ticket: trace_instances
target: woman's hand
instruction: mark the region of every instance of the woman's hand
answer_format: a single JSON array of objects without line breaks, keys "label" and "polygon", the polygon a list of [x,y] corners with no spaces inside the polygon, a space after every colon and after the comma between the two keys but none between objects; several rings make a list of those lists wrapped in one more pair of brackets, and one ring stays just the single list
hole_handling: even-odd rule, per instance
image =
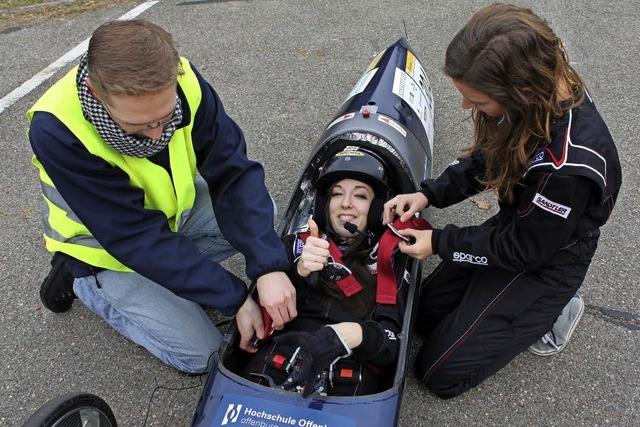
[{"label": "woman's hand", "polygon": [[336,333],[347,346],[349,349],[353,349],[357,347],[362,343],[363,337],[363,333],[362,328],[360,324],[355,322],[340,322],[342,323],[333,324],[332,327]]},{"label": "woman's hand", "polygon": [[309,236],[306,241],[302,253],[299,258],[296,266],[298,274],[302,277],[308,277],[312,272],[321,270],[326,266],[330,255],[329,250],[329,244],[326,240],[316,237]]},{"label": "woman's hand", "polygon": [[403,229],[398,232],[404,236],[415,238],[415,243],[411,244],[401,240],[398,245],[399,250],[403,253],[420,260],[425,259],[433,255],[432,240],[432,230]]},{"label": "woman's hand", "polygon": [[306,241],[302,253],[298,259],[296,266],[298,274],[302,277],[308,277],[312,272],[321,270],[327,265],[330,254],[329,249],[329,242],[319,237],[319,230],[314,220],[310,219],[309,224],[310,235]]},{"label": "woman's hand", "polygon": [[396,196],[384,204],[383,217],[383,224],[392,223],[396,214],[400,217],[401,222],[405,222],[408,220],[418,212],[426,208],[428,204],[428,198],[421,192],[415,192],[417,193],[401,194]]},{"label": "woman's hand", "polygon": [[250,295],[248,297],[238,311],[236,315],[236,321],[241,337],[239,346],[243,350],[252,353],[254,353],[258,350],[250,344],[254,334],[260,339],[264,339],[264,328],[262,314],[260,308]]}]

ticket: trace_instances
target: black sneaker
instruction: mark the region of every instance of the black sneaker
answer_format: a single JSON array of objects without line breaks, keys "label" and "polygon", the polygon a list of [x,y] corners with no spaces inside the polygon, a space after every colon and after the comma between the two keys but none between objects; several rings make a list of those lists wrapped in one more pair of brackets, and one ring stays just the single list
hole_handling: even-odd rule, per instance
[{"label": "black sneaker", "polygon": [[74,278],[66,267],[64,258],[60,253],[56,252],[51,261],[52,268],[42,283],[40,291],[40,298],[44,306],[51,311],[57,313],[64,312],[70,309],[73,301],[76,297],[73,291],[73,286]]}]

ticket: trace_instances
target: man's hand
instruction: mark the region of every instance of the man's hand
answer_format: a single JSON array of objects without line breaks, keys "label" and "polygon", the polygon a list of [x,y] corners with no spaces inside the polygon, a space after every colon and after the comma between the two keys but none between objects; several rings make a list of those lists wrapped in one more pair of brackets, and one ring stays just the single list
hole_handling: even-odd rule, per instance
[{"label": "man's hand", "polygon": [[433,251],[431,239],[432,237],[432,230],[403,229],[398,232],[404,236],[415,238],[415,243],[411,244],[401,240],[398,244],[399,250],[403,253],[420,260],[425,259],[433,255]]},{"label": "man's hand", "polygon": [[277,330],[282,329],[284,324],[297,317],[296,302],[296,291],[290,280],[284,272],[271,272],[258,277],[256,285],[261,305],[267,310],[273,321],[273,328]]},{"label": "man's hand", "polygon": [[426,208],[428,201],[427,197],[421,192],[415,192],[417,193],[401,194],[396,196],[384,204],[383,219],[383,224],[392,223],[396,215],[400,216],[401,222],[405,222],[408,220],[418,212]]},{"label": "man's hand", "polygon": [[264,339],[264,328],[261,310],[257,303],[249,296],[236,314],[236,323],[241,336],[239,348],[251,353],[254,353],[258,350],[250,344],[254,334],[260,339]]}]

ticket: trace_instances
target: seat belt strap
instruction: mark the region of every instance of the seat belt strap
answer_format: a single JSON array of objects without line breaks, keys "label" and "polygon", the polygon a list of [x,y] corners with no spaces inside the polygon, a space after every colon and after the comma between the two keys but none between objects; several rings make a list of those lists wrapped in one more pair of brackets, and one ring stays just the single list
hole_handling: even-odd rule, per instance
[{"label": "seat belt strap", "polygon": [[[362,286],[352,274],[335,282],[345,296],[350,297],[363,290]],[[321,237],[329,243],[329,250],[330,254],[334,260],[336,262],[344,265],[341,258],[341,251],[333,241],[327,234],[323,233]],[[298,237],[304,242],[306,243],[306,239],[310,236],[308,232],[301,233],[298,233]]]},{"label": "seat belt strap", "polygon": [[[393,305],[397,303],[397,282],[393,271],[392,258],[393,252],[401,239],[388,229],[383,234],[379,243],[377,258],[377,278],[376,301],[379,304],[388,304]],[[431,225],[423,218],[414,217],[403,223],[398,219],[392,224],[397,230],[407,229],[428,230],[432,229]]]}]

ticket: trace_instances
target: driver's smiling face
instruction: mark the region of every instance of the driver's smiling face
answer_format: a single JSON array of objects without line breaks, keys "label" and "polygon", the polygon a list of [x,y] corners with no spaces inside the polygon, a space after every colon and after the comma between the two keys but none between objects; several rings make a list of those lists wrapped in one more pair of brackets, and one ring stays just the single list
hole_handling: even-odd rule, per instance
[{"label": "driver's smiling face", "polygon": [[367,217],[370,206],[374,196],[373,188],[369,185],[363,182],[356,180],[347,178],[336,182],[331,188],[329,192],[329,221],[335,233],[346,240],[354,238],[353,234],[344,228],[344,223],[349,222],[355,224],[360,231],[365,231],[367,227]]}]

